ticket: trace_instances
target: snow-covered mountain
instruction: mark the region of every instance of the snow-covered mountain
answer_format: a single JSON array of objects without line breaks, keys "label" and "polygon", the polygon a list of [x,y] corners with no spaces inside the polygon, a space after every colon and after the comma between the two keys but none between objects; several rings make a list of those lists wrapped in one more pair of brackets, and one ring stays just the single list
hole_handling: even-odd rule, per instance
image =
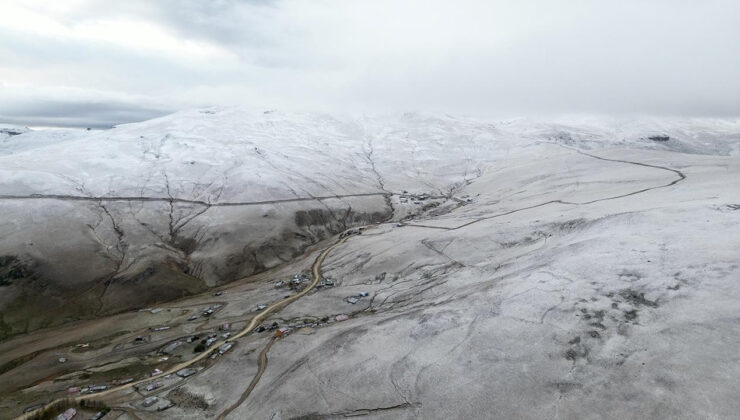
[{"label": "snow-covered mountain", "polygon": [[[149,121],[98,131],[2,129],[15,135],[0,138],[0,209],[2,213],[0,255],[6,257],[3,292],[0,302],[5,335],[86,316],[115,312],[189,294],[273,267],[300,255],[307,246],[350,227],[394,218],[402,219],[433,210],[441,221],[462,191],[499,201],[517,193],[508,180],[534,176],[541,163],[575,153],[554,145],[591,150],[613,147],[655,151],[731,156],[740,154],[740,122],[732,120],[610,120],[587,118],[550,122],[519,120],[490,122],[446,116],[408,114],[385,117],[340,117],[228,108],[185,111]],[[415,204],[396,205],[403,191],[435,197]],[[470,207],[456,211],[483,218],[488,210]],[[521,167],[511,167],[512,162],[523,162]]]},{"label": "snow-covered mountain", "polygon": [[[194,366],[200,370],[186,379],[172,374],[158,395],[161,401],[198,401],[174,405],[162,414],[128,389],[116,395],[121,405],[148,418],[264,418],[334,418],[364,414],[376,418],[733,418],[738,413],[740,264],[740,120],[571,118],[554,121],[491,121],[417,114],[376,117],[343,117],[228,108],[189,111],[104,131],[35,130],[0,139],[0,417],[21,414],[24,408],[93,383],[119,384],[148,378],[153,369],[192,358],[197,334],[214,332],[229,322],[235,332],[248,325],[265,305],[280,305],[291,291],[274,285],[298,272],[307,273],[332,236],[358,225],[372,226],[331,250],[320,269],[333,286],[316,289],[260,321],[264,327],[278,323],[294,332],[275,341],[269,328],[256,329],[232,342],[236,349]],[[271,354],[263,376],[256,375],[260,351]],[[219,311],[207,317],[197,315],[218,301]],[[168,360],[159,353],[165,346],[180,349]],[[242,398],[253,378],[260,380],[247,399]],[[217,297],[207,289],[228,283]],[[156,303],[156,311],[130,311]]]},{"label": "snow-covered mountain", "polygon": [[0,141],[4,141],[10,137],[22,134],[28,133],[30,130],[26,127],[21,127],[10,125],[4,124],[0,124]]}]

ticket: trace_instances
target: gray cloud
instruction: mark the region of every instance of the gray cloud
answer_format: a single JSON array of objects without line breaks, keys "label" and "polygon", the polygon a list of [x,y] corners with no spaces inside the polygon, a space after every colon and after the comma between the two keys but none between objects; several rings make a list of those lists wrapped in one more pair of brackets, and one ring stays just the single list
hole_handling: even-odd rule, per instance
[{"label": "gray cloud", "polygon": [[42,1],[22,0],[10,12],[17,14],[0,23],[0,81],[0,119],[10,122],[103,125],[148,118],[173,109],[214,105],[248,104],[253,106],[367,112],[422,110],[500,116],[582,113],[738,116],[740,108],[740,55],[735,40],[740,38],[740,5],[736,1],[636,0],[594,2],[585,0],[461,1],[424,0],[394,1],[295,0],[255,1],[220,0],[208,2],[183,0],[109,2],[79,0],[51,9]]},{"label": "gray cloud", "polygon": [[265,19],[270,19],[270,14],[278,12],[279,2],[275,0],[253,0],[249,1],[227,0],[218,0],[205,2],[197,0],[166,0],[158,3],[154,13],[158,20],[176,30],[180,35],[194,37],[225,44],[239,48],[247,42],[247,46],[261,45],[267,42],[267,34],[263,33],[260,22]]},{"label": "gray cloud", "polygon": [[0,112],[0,121],[11,124],[30,126],[83,127],[100,128],[109,128],[118,124],[140,121],[171,113],[172,109],[151,108],[141,105],[111,101],[98,102],[90,101],[52,101],[39,100],[24,104],[19,104],[5,113]]}]

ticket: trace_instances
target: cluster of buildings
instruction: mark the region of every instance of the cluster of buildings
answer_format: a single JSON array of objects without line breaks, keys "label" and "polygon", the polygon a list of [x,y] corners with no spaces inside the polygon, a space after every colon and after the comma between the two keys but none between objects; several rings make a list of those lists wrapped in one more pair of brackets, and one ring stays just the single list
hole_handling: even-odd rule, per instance
[{"label": "cluster of buildings", "polygon": [[473,202],[473,198],[469,195],[466,194],[461,196],[461,199],[455,199],[462,204],[468,204]]},{"label": "cluster of buildings", "polygon": [[341,233],[339,237],[340,239],[349,236],[356,235],[360,235],[364,229],[364,227],[357,227],[359,228],[349,229]]},{"label": "cluster of buildings", "polygon": [[334,283],[333,279],[329,278],[322,278],[320,282],[316,285],[316,288],[330,287],[334,287],[335,283]]},{"label": "cluster of buildings", "polygon": [[356,304],[361,298],[366,297],[368,296],[368,292],[363,291],[356,295],[345,298],[346,301],[351,304]]},{"label": "cluster of buildings", "polygon": [[223,306],[220,304],[214,304],[216,305],[212,305],[206,308],[204,308],[202,315],[206,317],[211,315],[217,310]]},{"label": "cluster of buildings", "polygon": [[289,288],[293,290],[299,290],[304,286],[301,286],[305,283],[310,282],[310,278],[308,274],[303,273],[299,273],[294,275],[289,281],[284,280],[280,280],[273,285],[277,289],[285,288]]},{"label": "cluster of buildings", "polygon": [[424,193],[417,194],[411,193],[405,190],[399,195],[399,201],[403,204],[407,204],[410,200],[414,204],[420,204],[427,199],[431,198],[428,194]]},{"label": "cluster of buildings", "polygon": [[[92,384],[92,385],[81,387],[76,386],[68,388],[67,393],[71,395],[77,394],[94,393],[104,391],[108,389],[108,385],[96,385]],[[130,380],[133,381],[133,379]]]}]

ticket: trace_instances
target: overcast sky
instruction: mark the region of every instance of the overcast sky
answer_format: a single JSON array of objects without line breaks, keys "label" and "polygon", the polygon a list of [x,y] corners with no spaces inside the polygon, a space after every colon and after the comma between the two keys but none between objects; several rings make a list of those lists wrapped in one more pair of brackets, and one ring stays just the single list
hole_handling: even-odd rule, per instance
[{"label": "overcast sky", "polygon": [[183,108],[241,104],[259,108],[377,113],[423,111],[503,117],[578,113],[707,116],[740,116],[740,0],[448,0],[154,0],[0,0],[0,122],[34,125],[102,126],[145,119]]}]

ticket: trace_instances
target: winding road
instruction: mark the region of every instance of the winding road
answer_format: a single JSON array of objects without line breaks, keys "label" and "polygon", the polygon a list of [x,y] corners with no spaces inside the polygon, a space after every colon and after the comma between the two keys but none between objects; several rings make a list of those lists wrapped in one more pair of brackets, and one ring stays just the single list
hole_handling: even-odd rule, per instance
[{"label": "winding road", "polygon": [[663,170],[675,173],[677,177],[669,183],[663,184],[657,186],[645,188],[627,193],[583,202],[575,202],[558,199],[549,201],[488,216],[478,218],[455,227],[450,227],[427,225],[410,223],[406,223],[407,226],[445,230],[456,230],[461,229],[482,221],[500,217],[527,210],[545,206],[552,204],[577,205],[585,205],[622,198],[639,194],[656,189],[665,188],[672,186],[686,179],[686,175],[682,172],[668,167],[624,160],[606,158],[561,145],[558,146],[571,150],[588,157],[604,161],[622,163]]},{"label": "winding road", "polygon": [[[321,277],[321,267],[326,257],[331,251],[345,242],[352,236],[346,236],[325,249],[321,252],[312,265],[312,273],[313,279],[310,285],[299,293],[290,297],[271,306],[254,318],[252,323],[239,334],[235,339],[246,334],[247,329],[251,326],[252,330],[256,325],[252,325],[257,318],[262,315],[266,315],[273,312],[279,308],[281,308],[305,295],[316,286]],[[217,418],[221,420],[245,401],[259,381],[267,366],[267,354],[275,341],[273,336],[260,354],[258,371],[246,390],[242,394],[239,400],[221,413]]]},{"label": "winding road", "polygon": [[[318,283],[321,277],[321,267],[328,254],[333,250],[348,240],[353,234],[340,239],[322,251],[317,257],[312,266],[312,282],[300,292],[274,303],[252,318],[248,325],[237,334],[226,340],[219,340],[212,344],[209,349],[217,348],[226,342],[238,340],[251,332],[270,315],[308,294]],[[98,400],[119,392],[128,390],[138,385],[152,381],[154,378],[146,378],[93,394],[81,395],[71,398],[59,398],[21,416],[17,418],[26,420],[31,418],[47,407],[66,401],[77,403],[83,400]],[[237,403],[222,413],[222,417],[240,405],[249,395],[263,373],[267,363],[266,355],[275,339],[271,339],[270,343],[263,351],[260,357],[260,365],[258,373]],[[211,351],[203,351],[194,358],[179,364],[163,372],[160,376],[165,376],[169,374],[174,374],[178,371],[192,366],[210,356]]]},{"label": "winding road", "polygon": [[266,368],[268,360],[267,359],[267,355],[277,337],[272,337],[260,353],[258,370],[246,390],[243,392],[238,401],[231,405],[220,414],[217,419],[222,420],[229,414],[243,403],[251,393],[261,378]]}]

